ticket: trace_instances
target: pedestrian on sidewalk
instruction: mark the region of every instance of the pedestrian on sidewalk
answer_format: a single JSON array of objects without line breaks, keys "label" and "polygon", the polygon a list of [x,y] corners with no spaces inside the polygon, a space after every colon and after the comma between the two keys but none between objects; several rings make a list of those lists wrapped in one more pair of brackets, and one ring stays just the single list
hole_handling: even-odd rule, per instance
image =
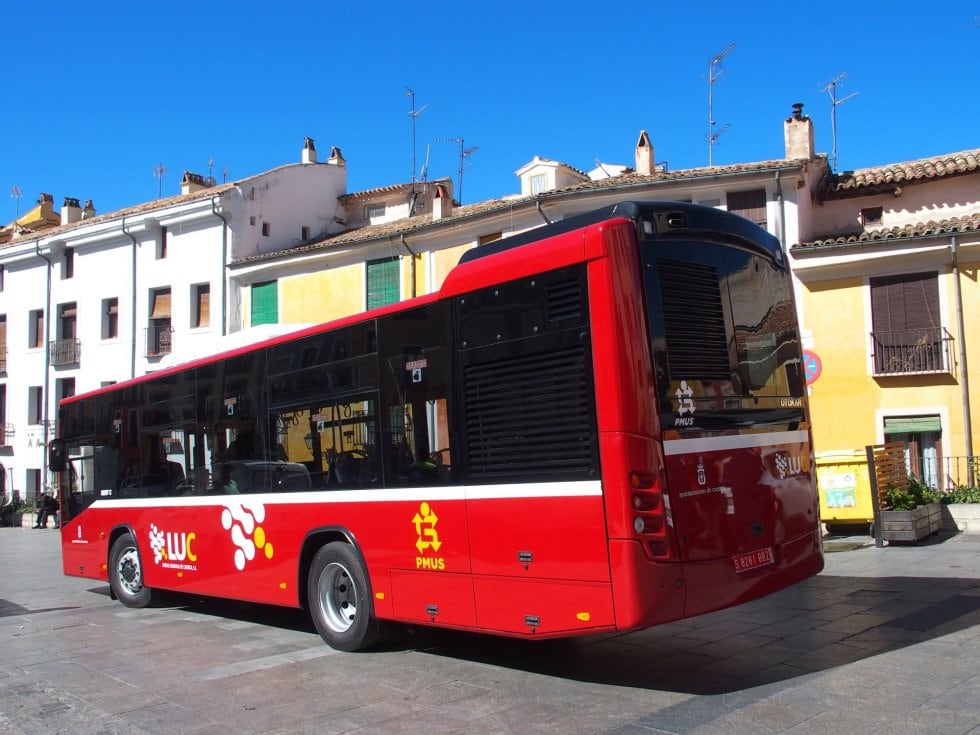
[{"label": "pedestrian on sidewalk", "polygon": [[[38,529],[42,529],[47,527],[48,516],[56,514],[59,509],[59,503],[48,493],[43,493],[38,496],[35,502],[36,512],[37,510],[36,522],[33,528]],[[58,528],[57,520],[56,518],[55,528]]]}]

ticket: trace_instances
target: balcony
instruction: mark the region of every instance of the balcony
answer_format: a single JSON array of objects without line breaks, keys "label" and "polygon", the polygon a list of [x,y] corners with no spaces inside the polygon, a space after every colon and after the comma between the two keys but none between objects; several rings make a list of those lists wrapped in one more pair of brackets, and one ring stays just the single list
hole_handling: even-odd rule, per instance
[{"label": "balcony", "polygon": [[944,327],[938,328],[873,332],[870,336],[875,376],[891,376],[946,373],[952,375],[954,366],[952,355],[953,338]]},{"label": "balcony", "polygon": [[161,357],[172,353],[173,330],[169,324],[164,325],[156,325],[148,327],[145,331],[146,357],[150,358]]},{"label": "balcony", "polygon": [[62,339],[49,342],[50,358],[50,365],[57,367],[75,365],[79,364],[80,358],[80,341],[73,339]]}]

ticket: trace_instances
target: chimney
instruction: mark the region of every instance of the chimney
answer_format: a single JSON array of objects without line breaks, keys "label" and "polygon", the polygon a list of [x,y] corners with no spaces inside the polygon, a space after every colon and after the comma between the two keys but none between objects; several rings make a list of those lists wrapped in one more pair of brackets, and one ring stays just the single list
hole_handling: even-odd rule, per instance
[{"label": "chimney", "polygon": [[94,218],[96,215],[96,210],[92,201],[93,200],[86,200],[84,204],[83,210],[81,215],[81,219],[85,220]]},{"label": "chimney", "polygon": [[328,164],[340,166],[346,166],[346,161],[342,155],[340,148],[334,145],[331,150],[330,156],[327,161]]},{"label": "chimney", "polygon": [[436,221],[451,216],[453,209],[453,205],[452,198],[447,188],[441,184],[437,184],[432,206],[432,221]]},{"label": "chimney", "polygon": [[655,173],[655,163],[654,150],[649,137],[645,130],[641,130],[640,135],[635,150],[635,169],[637,174],[650,176]]},{"label": "chimney", "polygon": [[80,221],[82,218],[82,210],[78,198],[65,197],[63,201],[63,205],[61,209],[61,224],[64,225]]},{"label": "chimney", "polygon": [[313,164],[317,163],[317,155],[313,139],[309,137],[304,137],[304,146],[301,155],[301,163],[306,164]]},{"label": "chimney", "polygon": [[203,176],[192,172],[185,171],[181,183],[181,194],[188,194],[200,191],[208,187]]},{"label": "chimney", "polygon": [[53,194],[42,192],[38,201],[42,218],[46,220],[52,219],[54,217],[53,202]]},{"label": "chimney", "polygon": [[811,160],[815,157],[813,124],[809,117],[803,114],[803,103],[794,103],[792,116],[784,121],[785,159],[790,160],[800,159]]}]

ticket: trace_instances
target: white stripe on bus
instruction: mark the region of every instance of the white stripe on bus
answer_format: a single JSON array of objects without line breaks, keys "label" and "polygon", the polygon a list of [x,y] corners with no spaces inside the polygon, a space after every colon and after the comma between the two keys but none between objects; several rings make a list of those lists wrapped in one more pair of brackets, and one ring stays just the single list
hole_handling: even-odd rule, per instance
[{"label": "white stripe on bus", "polygon": [[301,490],[274,492],[165,497],[97,499],[90,507],[102,509],[222,506],[238,502],[258,502],[278,505],[383,502],[400,502],[503,499],[599,497],[602,493],[600,481],[574,481],[568,482],[531,483],[470,486],[441,486],[369,489],[341,489],[325,491]]},{"label": "white stripe on bus", "polygon": [[672,455],[740,449],[809,442],[809,433],[805,430],[758,433],[666,440],[664,444],[665,455]]}]

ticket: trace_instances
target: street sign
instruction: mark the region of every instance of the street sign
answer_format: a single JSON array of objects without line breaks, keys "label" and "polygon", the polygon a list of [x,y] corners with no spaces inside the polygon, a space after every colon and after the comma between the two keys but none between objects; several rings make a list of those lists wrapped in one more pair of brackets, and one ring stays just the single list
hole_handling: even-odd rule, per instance
[{"label": "street sign", "polygon": [[810,385],[816,381],[820,376],[822,372],[822,364],[820,359],[815,352],[808,350],[803,350],[802,354],[804,370],[806,379],[806,384]]}]

